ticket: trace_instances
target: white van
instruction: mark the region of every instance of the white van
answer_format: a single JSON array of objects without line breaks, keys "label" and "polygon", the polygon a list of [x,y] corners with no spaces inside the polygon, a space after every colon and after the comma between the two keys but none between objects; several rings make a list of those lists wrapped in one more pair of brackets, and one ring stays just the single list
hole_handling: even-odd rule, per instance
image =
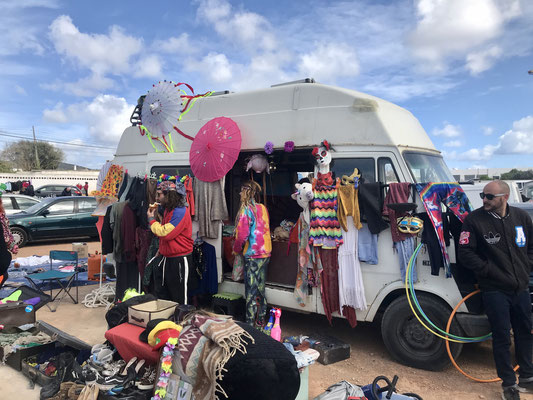
[{"label": "white van", "polygon": [[[300,209],[290,197],[300,173],[313,172],[311,149],[326,139],[334,146],[332,170],[340,177],[357,167],[367,182],[453,182],[454,178],[417,119],[408,111],[387,101],[360,92],[311,82],[284,84],[265,89],[236,93],[226,92],[199,99],[179,123],[179,128],[193,138],[201,127],[212,118],[224,116],[236,122],[243,136],[239,160],[225,178],[226,198],[232,222],[238,209],[238,195],[245,159],[255,153],[263,153],[266,141],[274,142],[275,150],[270,159],[277,167],[267,180],[268,203],[272,231],[284,217],[297,219]],[[392,356],[401,363],[424,369],[437,370],[448,364],[445,343],[424,329],[413,315],[406,299],[404,283],[401,279],[398,257],[394,252],[389,228],[379,235],[378,265],[361,264],[367,305],[367,310],[357,310],[357,321],[376,321],[381,325],[383,339]],[[183,175],[191,172],[189,164],[189,150],[192,142],[174,132],[172,136],[175,153],[156,152],[146,137],[141,135],[136,125],[125,130],[120,140],[113,162],[127,168],[130,174],[165,173]],[[429,255],[422,251],[417,261],[419,281],[415,285],[421,307],[437,326],[444,329],[451,311],[465,295],[473,290],[472,285],[459,285],[454,278],[446,278],[443,270],[439,276],[430,275]],[[269,304],[303,312],[324,314],[319,290],[314,288],[304,308],[299,305],[293,294],[298,262],[294,251],[287,256],[287,242],[277,246],[276,242],[268,269],[266,296]],[[206,240],[216,247],[220,292],[244,293],[244,285],[229,279],[230,271],[223,263],[221,233],[218,240]],[[479,336],[474,327],[478,316],[469,313],[464,303],[453,329],[456,334]],[[284,153],[283,148],[286,140],[294,141],[296,149],[291,153]],[[454,354],[459,355],[462,345],[452,344]],[[455,263],[453,244],[449,249],[451,262]],[[419,200],[418,212],[425,210]]]}]

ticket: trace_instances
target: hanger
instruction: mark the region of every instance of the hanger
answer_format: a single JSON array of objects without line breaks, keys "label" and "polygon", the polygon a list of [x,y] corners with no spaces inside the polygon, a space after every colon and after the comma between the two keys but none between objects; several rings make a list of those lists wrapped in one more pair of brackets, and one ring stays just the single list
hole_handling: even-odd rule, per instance
[{"label": "hanger", "polygon": [[199,245],[204,243],[204,242],[203,238],[199,236],[199,231],[197,231],[196,234],[196,238],[194,242],[194,245]]}]

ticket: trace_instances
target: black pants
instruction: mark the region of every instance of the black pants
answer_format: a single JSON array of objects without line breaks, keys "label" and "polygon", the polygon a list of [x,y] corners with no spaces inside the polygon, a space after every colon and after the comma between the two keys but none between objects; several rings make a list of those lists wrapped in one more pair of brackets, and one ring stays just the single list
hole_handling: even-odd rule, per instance
[{"label": "black pants", "polygon": [[158,256],[153,262],[153,276],[155,295],[157,298],[170,300],[180,304],[188,304],[189,293],[195,288],[196,276],[192,261],[191,255],[185,255],[187,256],[171,257]]},{"label": "black pants", "polygon": [[533,347],[531,299],[528,291],[523,291],[518,293],[498,291],[483,292],[483,300],[492,331],[493,353],[498,376],[502,379],[502,387],[513,386],[516,382],[516,376],[511,363],[510,345],[511,345],[510,331],[512,327],[514,336],[516,361],[520,367],[519,369],[520,379],[533,377],[532,351]]},{"label": "black pants", "polygon": [[116,273],[117,277],[116,286],[116,300],[122,300],[125,291],[130,288],[138,289],[140,279],[137,264],[134,260],[133,262],[116,262]]}]

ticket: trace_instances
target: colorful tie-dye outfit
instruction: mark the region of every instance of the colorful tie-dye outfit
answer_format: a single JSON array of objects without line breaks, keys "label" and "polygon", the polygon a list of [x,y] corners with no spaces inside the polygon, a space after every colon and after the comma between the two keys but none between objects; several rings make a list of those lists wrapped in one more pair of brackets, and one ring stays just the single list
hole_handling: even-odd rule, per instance
[{"label": "colorful tie-dye outfit", "polygon": [[243,253],[245,260],[245,264],[244,268],[245,278],[246,316],[246,322],[252,325],[257,322],[262,324],[266,315],[267,309],[267,303],[265,295],[265,288],[267,269],[272,249],[268,212],[265,205],[253,202],[240,211],[235,231],[235,240],[233,248],[235,253]]},{"label": "colorful tie-dye outfit", "polygon": [[445,271],[448,278],[452,276],[450,268],[449,254],[447,253],[442,224],[441,202],[443,203],[463,222],[467,215],[472,211],[472,207],[466,195],[458,183],[454,182],[447,182],[443,183],[424,183],[416,184],[416,188],[437,234],[444,261]]}]

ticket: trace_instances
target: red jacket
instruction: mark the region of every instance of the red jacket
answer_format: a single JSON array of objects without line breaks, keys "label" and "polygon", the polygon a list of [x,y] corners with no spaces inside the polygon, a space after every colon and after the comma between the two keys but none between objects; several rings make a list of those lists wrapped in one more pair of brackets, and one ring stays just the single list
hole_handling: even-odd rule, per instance
[{"label": "red jacket", "polygon": [[180,207],[170,211],[165,210],[162,224],[154,220],[150,222],[151,231],[160,238],[159,247],[159,251],[163,256],[170,257],[176,257],[191,254],[193,249],[192,228],[192,222],[190,214],[186,207]]}]

